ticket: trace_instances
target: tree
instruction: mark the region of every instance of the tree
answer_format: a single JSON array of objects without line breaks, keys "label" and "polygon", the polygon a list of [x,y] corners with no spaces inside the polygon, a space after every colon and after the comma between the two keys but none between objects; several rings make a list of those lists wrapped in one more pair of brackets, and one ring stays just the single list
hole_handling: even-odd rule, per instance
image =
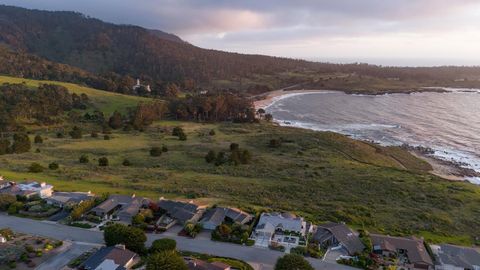
[{"label": "tree", "polygon": [[65,136],[63,131],[59,132],[57,132],[56,135],[57,138],[64,138],[64,136]]},{"label": "tree", "polygon": [[146,270],[187,270],[189,269],[186,264],[183,258],[179,256],[176,252],[172,251],[165,252],[155,253],[150,255],[147,261]]},{"label": "tree", "polygon": [[227,161],[227,159],[225,155],[225,152],[219,152],[217,155],[217,156],[215,160],[215,165],[218,166],[225,164]]},{"label": "tree", "polygon": [[133,227],[129,227],[122,224],[114,224],[106,227],[104,231],[104,239],[107,246],[113,246],[119,244],[123,244],[129,249],[135,252],[140,253],[145,253],[145,243],[147,238],[143,230]]},{"label": "tree", "polygon": [[41,144],[43,143],[43,139],[40,135],[36,135],[34,138],[34,143],[37,144]]},{"label": "tree", "polygon": [[96,205],[96,200],[94,199],[89,199],[78,204],[73,207],[71,212],[70,213],[70,218],[75,221],[75,220],[79,220],[82,216],[85,213]]},{"label": "tree", "polygon": [[162,149],[159,147],[152,147],[150,150],[150,155],[154,157],[156,157],[161,156],[162,153]]},{"label": "tree", "polygon": [[230,146],[230,151],[233,151],[231,152],[239,150],[239,144],[235,143],[231,143]]},{"label": "tree", "polygon": [[277,260],[274,270],[314,270],[314,269],[310,264],[304,257],[297,254],[288,254],[281,257]]},{"label": "tree", "polygon": [[10,141],[6,139],[0,139],[0,155],[3,155],[9,153],[10,149]]},{"label": "tree", "polygon": [[209,133],[210,136],[214,136],[216,134],[214,129],[211,129]]},{"label": "tree", "polygon": [[185,133],[181,133],[178,137],[179,137],[179,140],[184,141],[188,140],[187,139],[187,135]]},{"label": "tree", "polygon": [[35,173],[39,173],[43,172],[44,168],[38,163],[32,163],[29,167],[29,172]]},{"label": "tree", "polygon": [[12,203],[16,202],[17,200],[15,196],[14,195],[6,194],[0,194],[0,211],[6,211]]},{"label": "tree", "polygon": [[176,242],[174,239],[164,238],[162,239],[158,239],[154,241],[153,242],[150,248],[150,252],[153,253],[169,251],[175,251],[176,249]]},{"label": "tree", "polygon": [[8,207],[8,214],[12,215],[17,213],[24,208],[24,203],[18,201],[13,203]]},{"label": "tree", "polygon": [[108,158],[104,157],[102,157],[98,159],[98,165],[104,167],[105,167],[109,166],[109,162]]},{"label": "tree", "polygon": [[185,133],[184,132],[182,128],[177,126],[178,127],[174,127],[172,131],[172,136],[180,136],[181,133]]},{"label": "tree", "polygon": [[109,120],[109,126],[113,129],[118,129],[122,127],[123,125],[123,118],[121,114],[117,111],[115,111],[112,115]]},{"label": "tree", "polygon": [[76,126],[74,126],[70,132],[69,131],[69,135],[73,138],[71,139],[81,139],[82,137],[82,129],[80,127]]},{"label": "tree", "polygon": [[89,159],[87,155],[81,155],[79,159],[80,164],[81,163],[85,163],[84,164],[89,162]]},{"label": "tree", "polygon": [[268,122],[269,122],[273,121],[273,117],[272,114],[265,114],[264,119]]},{"label": "tree", "polygon": [[12,152],[15,153],[22,153],[30,151],[31,145],[30,139],[27,134],[22,133],[18,133],[13,136],[14,141],[12,147]]},{"label": "tree", "polygon": [[59,167],[58,163],[54,162],[53,162],[49,164],[49,169],[52,170],[57,170]]},{"label": "tree", "polygon": [[211,162],[215,161],[216,157],[216,155],[215,151],[211,150],[210,150],[205,157],[206,162],[209,163],[213,163]]},{"label": "tree", "polygon": [[163,145],[162,148],[162,152],[168,152],[168,147],[165,145]]}]

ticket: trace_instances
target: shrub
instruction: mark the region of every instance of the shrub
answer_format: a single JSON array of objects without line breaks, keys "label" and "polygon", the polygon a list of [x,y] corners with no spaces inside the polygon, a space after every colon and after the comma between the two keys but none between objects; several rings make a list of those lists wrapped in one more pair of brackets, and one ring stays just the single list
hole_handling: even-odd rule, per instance
[{"label": "shrub", "polygon": [[15,196],[8,194],[0,194],[0,211],[6,211],[9,207],[9,206],[17,201]]},{"label": "shrub", "polygon": [[88,163],[89,161],[89,159],[87,155],[81,155],[79,159],[79,162],[82,163]]},{"label": "shrub", "polygon": [[21,202],[15,202],[11,204],[8,209],[8,214],[12,215],[17,213],[24,208],[24,204]]},{"label": "shrub", "polygon": [[166,145],[163,145],[162,148],[162,152],[168,152],[168,149]]},{"label": "shrub", "polygon": [[314,270],[314,269],[307,260],[303,257],[297,254],[288,254],[281,257],[277,260],[274,270],[293,270],[291,269],[300,270]]},{"label": "shrub", "polygon": [[282,143],[281,139],[271,139],[269,142],[269,147],[274,148],[278,148],[280,147]]},{"label": "shrub", "polygon": [[91,133],[91,137],[93,138],[97,138],[98,137],[98,133],[94,131],[92,132]]},{"label": "shrub", "polygon": [[216,159],[216,155],[215,151],[211,150],[210,150],[205,157],[205,159],[207,163],[211,163]]},{"label": "shrub", "polygon": [[172,239],[166,238],[162,239],[154,240],[150,248],[150,252],[152,253],[168,251],[175,251],[176,247],[176,241]]},{"label": "shrub", "polygon": [[124,161],[122,163],[123,166],[131,166],[132,165],[130,161],[128,159],[124,159]]},{"label": "shrub", "polygon": [[63,132],[57,132],[56,135],[57,138],[64,138],[65,136]]},{"label": "shrub", "polygon": [[82,137],[82,129],[80,127],[76,126],[74,126],[72,130],[69,133],[69,134],[72,138],[73,139],[81,139]]},{"label": "shrub", "polygon": [[41,144],[43,143],[43,139],[40,135],[36,135],[34,138],[34,143],[37,144]]},{"label": "shrub", "polygon": [[185,133],[181,133],[178,137],[179,137],[179,140],[184,141],[188,140],[187,139],[187,135]]},{"label": "shrub", "polygon": [[213,129],[211,130],[210,130],[209,134],[210,136],[214,136],[216,134],[214,129]]},{"label": "shrub", "polygon": [[109,162],[108,158],[104,157],[102,157],[98,159],[98,165],[104,167],[109,166]]},{"label": "shrub", "polygon": [[180,127],[174,127],[172,131],[172,136],[178,136],[182,133],[184,133],[183,129]]},{"label": "shrub", "polygon": [[231,143],[230,146],[230,151],[234,152],[232,151],[237,151],[239,148],[239,144],[235,143]]},{"label": "shrub", "polygon": [[38,163],[32,163],[29,167],[29,172],[35,173],[39,173],[43,172],[44,168]]},{"label": "shrub", "polygon": [[143,230],[134,227],[130,227],[120,224],[114,224],[106,227],[104,231],[104,239],[107,246],[113,246],[119,244],[123,244],[129,249],[135,252],[140,253],[144,253],[145,249],[145,243],[147,238]]},{"label": "shrub", "polygon": [[189,269],[186,264],[183,258],[181,257],[175,252],[169,251],[171,252],[165,252],[157,253],[150,255],[147,261],[146,270],[164,270],[162,269],[169,270],[187,270]]},{"label": "shrub", "polygon": [[109,140],[112,138],[108,135],[104,135],[104,140]]},{"label": "shrub", "polygon": [[53,162],[49,164],[49,169],[52,170],[57,170],[59,167],[58,163],[54,162]]},{"label": "shrub", "polygon": [[161,148],[159,147],[152,147],[150,150],[150,155],[156,157],[161,156],[162,152]]}]

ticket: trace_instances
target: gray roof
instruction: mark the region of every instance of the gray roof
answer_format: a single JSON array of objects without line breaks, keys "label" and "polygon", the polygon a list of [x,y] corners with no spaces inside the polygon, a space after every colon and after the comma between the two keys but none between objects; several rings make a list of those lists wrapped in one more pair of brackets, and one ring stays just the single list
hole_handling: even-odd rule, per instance
[{"label": "gray roof", "polygon": [[187,203],[178,201],[164,200],[163,199],[158,202],[158,206],[162,209],[166,211],[170,216],[176,219],[182,223],[186,223],[196,215],[200,209],[198,205],[191,203]]},{"label": "gray roof", "polygon": [[425,263],[433,266],[433,262],[424,245],[423,240],[413,237],[409,238],[388,236],[375,234],[370,234],[371,238],[374,248],[378,247],[384,250],[392,251],[391,249],[399,250],[401,249],[407,251],[407,257],[411,263]]},{"label": "gray roof", "polygon": [[294,217],[291,215],[282,214],[274,212],[272,213],[262,213],[257,227],[258,229],[265,228],[265,225],[268,224],[272,225],[274,228],[279,229],[286,231],[292,231],[304,233],[305,229],[303,226],[304,222],[303,218],[298,217]]},{"label": "gray roof", "polygon": [[228,208],[216,207],[218,208],[209,209],[202,220],[202,223],[207,222],[209,222],[218,226],[219,225],[223,223],[223,222],[227,217],[231,219],[231,220],[240,224],[244,224],[248,222],[253,219],[253,216],[238,209],[232,208]]},{"label": "gray roof", "polygon": [[476,267],[480,267],[480,253],[472,248],[462,247],[446,244],[442,244],[444,245],[440,245],[440,249],[438,253],[437,252],[438,257],[442,264],[446,264],[455,266],[467,269],[474,269],[476,265]]},{"label": "gray roof", "polygon": [[83,201],[87,200],[93,197],[93,195],[89,193],[77,192],[54,192],[51,197],[50,197],[45,200],[49,201],[63,204],[66,203],[79,203]]},{"label": "gray roof", "polygon": [[118,211],[118,216],[122,222],[129,223],[131,222],[131,218],[138,213],[139,209],[143,206],[147,204],[149,200],[145,198],[141,197],[130,196],[124,195],[111,195],[107,200],[102,203],[91,210],[93,212],[101,212],[108,213],[116,208],[120,208],[119,213]]},{"label": "gray roof", "polygon": [[83,264],[83,268],[89,270],[96,269],[103,262],[108,259],[113,261],[120,266],[115,269],[117,270],[122,270],[126,269],[125,266],[131,259],[137,256],[137,254],[129,250],[122,247],[116,246],[110,247],[104,247],[99,250],[90,256]]},{"label": "gray roof", "polygon": [[331,233],[339,243],[341,243],[350,254],[361,253],[365,247],[359,238],[357,234],[356,234],[348,227],[344,224],[336,223],[329,223],[323,224],[318,226],[317,232],[314,236],[314,240],[321,240],[328,236],[328,233]]}]

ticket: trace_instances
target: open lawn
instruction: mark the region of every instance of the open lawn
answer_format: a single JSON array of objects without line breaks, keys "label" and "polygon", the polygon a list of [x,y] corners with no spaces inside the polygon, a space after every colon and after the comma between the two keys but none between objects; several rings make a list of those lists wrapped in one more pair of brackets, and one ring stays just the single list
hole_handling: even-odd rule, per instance
[{"label": "open lawn", "polygon": [[[341,135],[327,132],[316,132],[267,124],[206,124],[186,122],[163,121],[155,123],[144,132],[113,131],[112,140],[103,140],[103,135],[92,139],[88,134],[77,141],[69,138],[59,139],[55,137],[56,130],[38,131],[44,139],[44,144],[34,144],[30,153],[0,156],[0,174],[11,180],[33,179],[44,180],[54,184],[56,189],[68,191],[91,191],[99,194],[107,192],[128,194],[134,193],[156,199],[161,196],[172,198],[194,198],[210,204],[214,203],[241,207],[247,210],[263,208],[296,212],[315,222],[332,221],[343,221],[357,228],[365,228],[373,232],[404,235],[409,234],[422,235],[431,240],[465,244],[473,243],[480,230],[480,188],[468,183],[447,181],[426,173],[430,169],[429,165],[398,148],[388,148],[353,140]],[[250,164],[236,166],[227,164],[219,166],[206,162],[204,158],[209,150],[229,152],[231,142],[239,143],[241,149],[247,149],[253,156]],[[188,137],[187,142],[170,135],[174,126],[182,126]],[[159,157],[153,157],[148,153],[151,147],[164,145],[169,149]],[[33,162],[38,162],[46,168],[43,173],[28,173],[28,166]],[[269,140],[281,138],[283,142],[279,148],[269,148]],[[98,167],[99,157],[108,157],[109,167]],[[83,154],[88,155],[90,162],[82,165],[78,158]],[[47,165],[56,161],[60,166],[60,170],[49,170]],[[128,159],[132,166],[122,166],[123,159]],[[215,136],[208,135],[213,128]],[[89,133],[86,125],[83,133]]]},{"label": "open lawn", "polygon": [[151,101],[151,99],[142,97],[125,95],[111,92],[103,91],[70,83],[54,81],[33,80],[29,79],[6,76],[0,76],[0,84],[6,83],[17,84],[25,83],[29,87],[35,88],[42,84],[52,84],[64,86],[71,92],[79,95],[84,93],[89,97],[92,102],[94,107],[107,115],[111,115],[116,109],[122,113],[126,112],[127,108],[134,107],[140,102],[145,101],[143,102]]}]

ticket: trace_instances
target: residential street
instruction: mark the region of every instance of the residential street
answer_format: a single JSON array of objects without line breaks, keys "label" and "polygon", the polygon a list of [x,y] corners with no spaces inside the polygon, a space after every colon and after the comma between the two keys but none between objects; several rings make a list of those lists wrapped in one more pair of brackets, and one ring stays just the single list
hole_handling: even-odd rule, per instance
[{"label": "residential street", "polygon": [[[153,240],[165,237],[171,238],[177,240],[177,247],[181,250],[196,252],[206,253],[215,255],[235,258],[243,260],[255,266],[260,270],[268,270],[272,269],[278,257],[282,257],[283,253],[267,249],[252,247],[241,246],[239,245],[212,241],[204,234],[194,239],[177,236],[175,232],[161,234],[147,234],[148,239],[147,244],[148,246]],[[69,240],[73,241],[73,247],[64,254],[56,257],[61,261],[59,262],[48,260],[50,267],[56,267],[69,258],[78,253],[81,248],[89,245],[89,243],[96,244],[103,244],[103,233],[79,228],[62,225],[47,221],[40,221],[4,215],[0,215],[0,228],[8,227],[18,232],[48,237],[60,240]],[[309,260],[316,269],[323,270],[344,270],[355,269],[349,267],[332,263],[324,262],[320,260],[308,258]],[[42,270],[48,268],[38,268]]]}]

